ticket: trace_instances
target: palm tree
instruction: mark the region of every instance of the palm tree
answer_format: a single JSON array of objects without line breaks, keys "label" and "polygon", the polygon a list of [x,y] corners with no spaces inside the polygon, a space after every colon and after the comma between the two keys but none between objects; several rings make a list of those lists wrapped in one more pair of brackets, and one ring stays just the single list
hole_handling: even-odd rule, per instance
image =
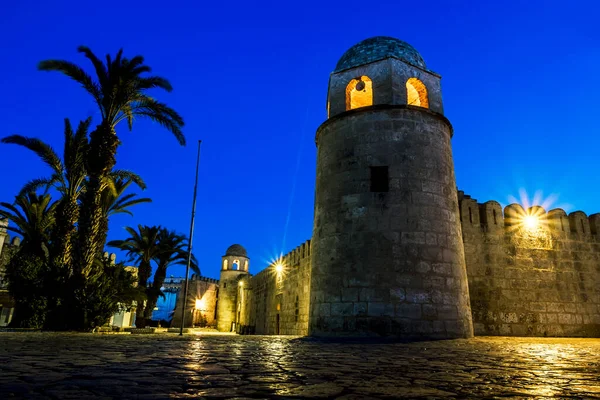
[{"label": "palm tree", "polygon": [[88,143],[87,134],[91,119],[79,122],[77,130],[73,131],[69,119],[65,119],[63,162],[52,147],[41,140],[36,138],[31,138],[19,135],[12,135],[2,139],[1,143],[16,144],[22,146],[34,152],[52,170],[52,175],[48,178],[38,178],[27,183],[20,192],[20,196],[27,196],[29,192],[33,192],[42,187],[54,187],[62,196],[56,207],[56,226],[53,233],[51,254],[52,258],[51,262],[58,267],[71,271],[72,237],[76,229],[75,225],[78,219],[79,213],[78,199],[82,191],[86,175],[85,164]]},{"label": "palm tree", "polygon": [[[161,289],[166,277],[168,267],[172,265],[183,265],[187,264],[187,256],[188,240],[186,236],[178,234],[165,228],[161,228],[158,237],[159,252],[154,259],[157,265],[152,284],[147,293],[148,301],[145,308],[144,315],[144,319],[150,319],[159,296],[162,295]],[[196,274],[200,275],[200,270],[194,257],[192,257],[190,267]]]},{"label": "palm tree", "polygon": [[131,184],[134,183],[143,190],[147,187],[141,178],[133,172],[118,170],[120,171],[114,171],[108,176],[109,184],[104,188],[101,198],[102,216],[101,225],[99,233],[99,242],[103,248],[107,238],[110,217],[117,214],[127,214],[133,217],[133,213],[128,208],[138,204],[153,202],[150,198],[136,198],[137,194],[134,193],[124,194]]},{"label": "palm tree", "polygon": [[[152,261],[156,258],[160,251],[160,247],[158,243],[158,237],[161,227],[159,226],[146,226],[138,225],[138,231],[131,227],[125,228],[131,236],[124,240],[116,240],[108,242],[108,246],[117,248],[125,251],[130,261],[135,261],[138,267],[138,287],[147,288],[147,282],[150,277],[152,268]],[[138,307],[136,313],[139,324],[143,324],[144,307]]]},{"label": "palm tree", "polygon": [[32,192],[25,195],[17,195],[14,204],[1,202],[0,217],[8,218],[12,223],[7,229],[22,236],[23,240],[16,254],[12,256],[6,267],[6,272],[9,292],[15,301],[15,315],[11,324],[18,327],[38,328],[43,325],[46,317],[48,297],[52,297],[45,284],[49,277],[47,266],[50,244],[51,232],[55,222],[55,214],[57,203],[51,203],[50,194],[38,195]]},{"label": "palm tree", "polygon": [[55,223],[55,215],[57,203],[52,203],[51,195],[47,194],[39,195],[32,192],[25,195],[21,194],[16,196],[14,204],[0,202],[0,206],[5,209],[0,209],[0,217],[7,218],[14,226],[9,225],[6,229],[16,233],[24,237],[19,248],[40,257],[48,257],[49,253],[51,233]]},{"label": "palm tree", "polygon": [[117,148],[120,143],[115,128],[122,121],[126,120],[131,131],[134,117],[144,117],[158,123],[174,134],[180,144],[185,145],[185,139],[181,129],[184,124],[182,117],[174,110],[165,104],[157,101],[147,94],[148,90],[156,88],[171,91],[172,87],[166,79],[156,76],[141,76],[151,71],[150,67],[144,64],[144,58],[138,55],[130,59],[123,57],[122,49],[118,51],[114,59],[107,55],[105,64],[88,47],[80,46],[78,51],[91,61],[95,70],[96,80],[79,66],[71,62],[62,60],[44,60],[38,66],[39,70],[61,72],[77,82],[91,95],[99,108],[102,120],[90,135],[90,145],[87,161],[87,169],[89,176],[89,183],[82,201],[82,212],[79,225],[80,268],[83,276],[87,276],[93,267],[94,260],[101,248],[98,239],[101,227],[102,214],[101,201],[102,192],[106,184],[106,178],[115,165]]}]

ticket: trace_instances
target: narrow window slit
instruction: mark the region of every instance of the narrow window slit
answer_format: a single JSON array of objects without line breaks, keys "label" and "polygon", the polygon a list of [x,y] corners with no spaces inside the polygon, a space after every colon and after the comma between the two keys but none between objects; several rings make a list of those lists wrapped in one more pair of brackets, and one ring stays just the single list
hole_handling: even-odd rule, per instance
[{"label": "narrow window slit", "polygon": [[389,192],[389,181],[388,166],[371,166],[370,169],[370,176],[371,180],[370,185],[370,192]]}]

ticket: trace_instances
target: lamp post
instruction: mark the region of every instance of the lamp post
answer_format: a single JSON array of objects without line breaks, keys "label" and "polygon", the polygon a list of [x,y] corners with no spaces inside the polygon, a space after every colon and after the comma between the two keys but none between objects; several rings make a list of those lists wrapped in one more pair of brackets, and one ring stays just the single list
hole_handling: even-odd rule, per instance
[{"label": "lamp post", "polygon": [[200,154],[201,140],[198,140],[198,148],[196,169],[192,208],[190,230],[188,248],[188,253],[185,277],[184,290],[182,302],[181,318],[181,322],[180,331],[179,335],[182,336],[185,322],[185,311],[187,303],[188,281],[189,271],[191,262],[192,250],[192,241],[193,237],[196,203],[197,194],[198,176],[200,158]]}]

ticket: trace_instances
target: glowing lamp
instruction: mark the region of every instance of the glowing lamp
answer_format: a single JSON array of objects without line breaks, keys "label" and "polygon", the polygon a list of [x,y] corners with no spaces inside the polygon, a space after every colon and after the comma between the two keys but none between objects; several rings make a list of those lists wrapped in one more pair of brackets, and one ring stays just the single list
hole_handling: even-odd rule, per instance
[{"label": "glowing lamp", "polygon": [[526,228],[530,230],[534,230],[538,228],[539,224],[539,220],[536,216],[532,215],[528,215],[524,217],[523,223]]},{"label": "glowing lamp", "polygon": [[239,284],[240,287],[243,286],[244,282],[243,284],[243,281],[240,281]]},{"label": "glowing lamp", "polygon": [[202,299],[196,299],[195,302],[195,308],[196,310],[200,310],[200,309],[204,308],[204,303]]},{"label": "glowing lamp", "polygon": [[281,263],[277,263],[279,264],[276,264],[275,269],[277,273],[281,273],[283,270],[283,265]]}]

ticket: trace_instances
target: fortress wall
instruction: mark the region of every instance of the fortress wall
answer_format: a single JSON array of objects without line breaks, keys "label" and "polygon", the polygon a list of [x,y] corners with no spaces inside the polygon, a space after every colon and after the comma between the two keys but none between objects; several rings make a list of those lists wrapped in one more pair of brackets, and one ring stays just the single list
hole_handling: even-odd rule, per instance
[{"label": "fortress wall", "polygon": [[[203,277],[197,277],[188,281],[188,288],[185,318],[185,326],[188,327],[200,323],[201,315],[204,317],[208,326],[213,326],[217,324],[215,318],[217,302],[217,294],[219,283],[217,280]],[[183,304],[183,286],[177,298],[176,305],[171,323],[171,327],[180,327],[181,323],[181,308]],[[196,310],[196,300],[201,300],[201,308]]]},{"label": "fortress wall", "polygon": [[475,335],[553,336],[600,337],[600,213],[588,217],[582,212],[574,212],[568,215],[563,210],[555,209],[547,213],[539,206],[528,211],[539,214],[540,226],[532,230],[524,227],[521,220],[526,211],[516,204],[506,207],[503,214],[499,203],[493,201],[482,204],[459,192],[460,211]]},{"label": "fortress wall", "polygon": [[253,326],[255,334],[278,334],[278,320],[279,322],[279,334],[286,335],[308,335],[308,327],[309,294],[310,282],[310,253],[311,245],[309,240],[283,257],[283,272],[277,273],[274,263],[250,279],[251,294],[247,296],[249,306],[243,308],[246,314],[242,320]]}]

